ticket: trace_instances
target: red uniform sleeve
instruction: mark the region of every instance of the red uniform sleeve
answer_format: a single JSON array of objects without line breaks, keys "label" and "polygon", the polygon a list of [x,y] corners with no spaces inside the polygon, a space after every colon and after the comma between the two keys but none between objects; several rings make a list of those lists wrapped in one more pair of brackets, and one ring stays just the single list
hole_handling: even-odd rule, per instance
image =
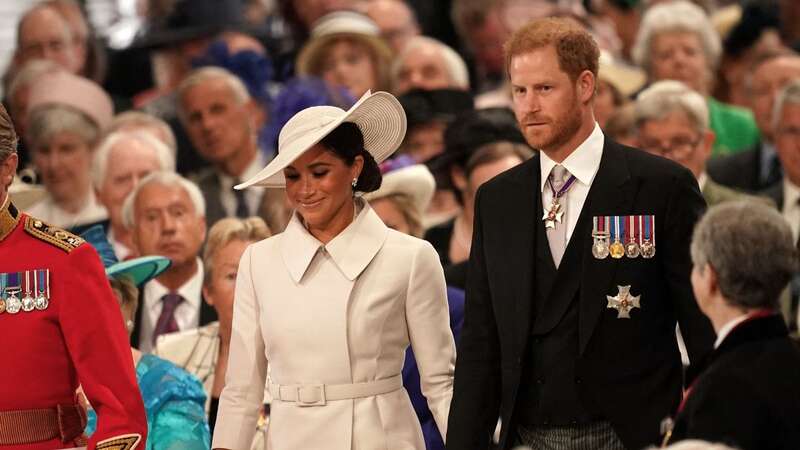
[{"label": "red uniform sleeve", "polygon": [[112,291],[99,257],[90,245],[84,243],[70,254],[65,283],[69,299],[61,304],[58,314],[65,341],[82,387],[98,418],[97,429],[89,441],[88,449],[144,449],[146,440],[147,421],[143,403],[136,379],[131,351],[119,304]]}]

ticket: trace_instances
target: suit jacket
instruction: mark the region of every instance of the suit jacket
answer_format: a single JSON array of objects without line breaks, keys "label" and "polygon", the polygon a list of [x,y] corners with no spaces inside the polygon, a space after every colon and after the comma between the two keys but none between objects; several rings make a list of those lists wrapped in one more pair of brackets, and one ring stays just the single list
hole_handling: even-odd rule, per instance
[{"label": "suit jacket", "polygon": [[206,222],[209,228],[219,220],[228,216],[220,198],[220,184],[218,176],[213,167],[209,167],[198,173],[194,180],[202,192],[206,205]]},{"label": "suit jacket", "polygon": [[707,169],[709,176],[722,185],[748,192],[758,192],[763,190],[780,179],[781,172],[779,168],[775,173],[771,174],[770,178],[764,182],[761,181],[763,142],[759,143],[749,150],[713,158],[708,162]]},{"label": "suit jacket", "polygon": [[800,449],[800,428],[797,423],[800,412],[800,351],[789,338],[786,326],[778,313],[749,319],[735,327],[719,346],[699,368],[692,368],[689,375],[700,372],[688,393],[674,426],[672,441],[691,438],[723,443],[744,450]]},{"label": "suit jacket", "polygon": [[[688,249],[691,232],[705,205],[693,174],[675,163],[621,145],[606,139],[600,165],[558,270],[554,266],[542,220],[539,155],[481,186],[477,195],[474,231],[466,293],[465,321],[459,349],[447,440],[448,450],[486,449],[499,414],[502,420],[499,448],[511,448],[515,427],[515,409],[520,385],[531,333],[544,334],[555,328],[572,300],[578,302],[578,343],[575,381],[581,401],[588,411],[609,421],[626,446],[636,449],[658,441],[660,421],[677,407],[681,394],[682,367],[674,332],[678,319],[692,360],[710,351],[714,336],[712,328],[695,303],[689,279],[691,264]],[[594,259],[591,253],[592,216],[655,214],[657,255],[651,259]],[[641,298],[641,308],[633,311],[630,319],[617,319],[617,311],[607,308],[607,295],[616,295],[620,286],[631,286],[631,292]],[[535,258],[544,258],[551,270],[535,280]],[[549,298],[535,299],[540,282],[551,285]],[[534,318],[535,301],[542,313]]]},{"label": "suit jacket", "polygon": [[[138,306],[136,313],[136,318],[134,322],[134,328],[131,334],[130,341],[131,347],[138,348],[139,344],[143,311],[145,309],[144,302],[144,289],[143,287],[139,289]],[[204,298],[201,298],[200,307],[199,323],[198,326],[201,327],[214,321],[218,320],[216,312],[213,307],[206,302]]]},{"label": "suit jacket", "polygon": [[239,449],[248,447],[255,429],[269,362],[271,382],[284,387],[269,386],[272,397],[268,443],[271,449],[385,450],[425,448],[419,424],[407,394],[402,388],[355,399],[330,400],[323,406],[302,407],[280,395],[295,386],[296,390],[324,392],[324,385],[366,383],[400,376],[407,347],[411,343],[421,376],[420,386],[439,429],[446,432],[456,351],[449,325],[445,283],[438,256],[429,243],[387,228],[368,204],[359,200],[363,207],[346,229],[325,245],[312,237],[295,214],[284,232],[247,247],[241,259],[236,284],[230,357],[212,447]]},{"label": "suit jacket", "polygon": [[774,201],[770,195],[751,195],[729,188],[718,183],[708,177],[702,190],[702,194],[709,208],[710,207],[728,201],[734,201],[748,199],[755,199],[771,206],[775,207]]}]

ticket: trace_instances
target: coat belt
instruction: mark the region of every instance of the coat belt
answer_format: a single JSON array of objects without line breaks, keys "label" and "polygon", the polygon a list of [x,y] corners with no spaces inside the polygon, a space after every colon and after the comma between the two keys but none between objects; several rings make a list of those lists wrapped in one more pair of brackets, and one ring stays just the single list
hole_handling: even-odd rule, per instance
[{"label": "coat belt", "polygon": [[285,402],[295,402],[297,406],[323,406],[329,401],[363,398],[389,393],[402,388],[402,378],[399,374],[389,378],[369,382],[346,384],[298,384],[282,385],[270,383],[269,388],[273,398]]},{"label": "coat belt", "polygon": [[87,422],[85,409],[79,405],[58,405],[54,408],[23,410],[0,411],[0,445],[18,445],[27,444],[59,438],[65,444],[74,442],[83,438],[83,433]]}]

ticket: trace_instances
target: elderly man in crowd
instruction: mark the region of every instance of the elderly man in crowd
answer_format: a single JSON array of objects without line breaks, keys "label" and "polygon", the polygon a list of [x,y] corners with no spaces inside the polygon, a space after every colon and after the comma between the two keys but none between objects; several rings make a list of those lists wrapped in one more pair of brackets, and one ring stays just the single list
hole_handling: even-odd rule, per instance
[{"label": "elderly man in crowd", "polygon": [[366,3],[364,11],[376,24],[379,28],[381,37],[387,42],[395,53],[399,53],[403,50],[410,39],[421,34],[420,27],[414,13],[409,6],[404,0],[373,0]]},{"label": "elderly man in crowd", "polygon": [[724,442],[743,450],[800,449],[800,428],[796,424],[800,411],[800,353],[788,336],[788,331],[778,311],[778,297],[798,267],[798,255],[793,234],[778,212],[762,204],[744,201],[727,203],[711,208],[695,229],[691,246],[691,255],[694,266],[691,280],[697,302],[702,312],[710,318],[717,335],[715,349],[702,366],[693,367],[688,375],[691,385],[679,409],[675,425],[671,431],[673,440],[690,438]]},{"label": "elderly man in crowd", "polygon": [[98,201],[108,210],[109,220],[104,223],[108,238],[118,259],[123,260],[137,256],[133,249],[131,230],[124,226],[122,219],[122,206],[125,199],[138,183],[142,179],[154,171],[175,171],[175,157],[173,152],[159,140],[147,132],[137,131],[117,131],[106,136],[99,144],[94,156],[93,183]]},{"label": "elderly man in crowd", "polygon": [[234,190],[233,186],[256,175],[265,165],[264,153],[257,146],[257,128],[252,110],[257,107],[242,82],[224,69],[213,67],[206,67],[193,72],[178,88],[179,115],[194,146],[213,166],[199,173],[196,180],[203,194],[207,206],[206,217],[209,227],[222,217],[234,217],[245,218],[256,214],[259,208],[263,191],[259,189]]},{"label": "elderly man in crowd", "polygon": [[153,172],[143,179],[129,195],[123,205],[122,215],[124,225],[132,230],[132,241],[139,255],[158,255],[168,257],[173,266],[141,289],[139,302],[140,306],[131,337],[131,345],[144,352],[150,352],[158,336],[167,333],[192,329],[217,319],[213,309],[202,299],[203,265],[198,256],[206,234],[205,203],[198,187],[190,181],[173,172]]},{"label": "elderly man in crowd", "polygon": [[639,94],[636,101],[635,112],[639,146],[650,153],[670,159],[688,168],[695,176],[707,204],[711,205],[741,198],[745,195],[717,183],[706,174],[706,164],[712,152],[715,134],[709,127],[708,110],[705,99],[698,93],[679,81],[665,80],[655,83]]},{"label": "elderly man in crowd", "polygon": [[[783,180],[764,192],[776,202],[784,218],[790,225],[793,238],[796,245],[800,245],[800,78],[794,80],[779,93],[775,103],[773,114],[773,133],[777,152],[784,170]],[[800,278],[797,273],[790,287],[791,300],[788,305],[782,305],[783,312],[789,317],[790,330],[796,332],[800,318],[798,303],[800,296]]]},{"label": "elderly man in crowd", "polygon": [[146,132],[155,137],[169,148],[173,155],[177,155],[177,143],[175,135],[168,123],[161,119],[152,115],[138,111],[126,111],[115,116],[108,128],[106,133],[111,133],[117,131],[139,131]]},{"label": "elderly man in crowd", "polygon": [[76,74],[81,71],[85,58],[75,40],[67,20],[52,6],[45,4],[38,4],[25,13],[18,24],[17,35],[17,45],[14,57],[14,65],[18,67],[31,60],[42,59],[52,60],[68,71]]},{"label": "elderly man in crowd", "polygon": [[713,178],[724,185],[749,192],[758,192],[779,183],[783,172],[775,147],[772,116],[775,100],[779,91],[793,80],[800,77],[800,55],[790,50],[785,50],[766,55],[755,63],[746,81],[749,101],[761,134],[761,140],[750,149],[736,154],[713,159],[709,163],[708,171]]},{"label": "elderly man in crowd", "polygon": [[413,89],[456,89],[469,90],[469,74],[465,63],[459,54],[445,44],[435,39],[424,36],[418,36],[409,40],[403,50],[397,57],[392,67],[391,74],[393,90],[396,95],[401,95]]}]

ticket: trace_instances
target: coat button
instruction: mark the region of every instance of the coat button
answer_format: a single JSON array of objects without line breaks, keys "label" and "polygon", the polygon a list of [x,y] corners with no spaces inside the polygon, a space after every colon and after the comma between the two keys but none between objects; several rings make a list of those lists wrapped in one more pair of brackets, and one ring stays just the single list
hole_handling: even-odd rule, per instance
[{"label": "coat button", "polygon": [[577,384],[581,384],[582,383],[582,379],[579,377],[575,379],[575,383]]},{"label": "coat button", "polygon": [[536,383],[542,385],[540,384],[544,384],[544,380],[540,378],[536,380]]}]

